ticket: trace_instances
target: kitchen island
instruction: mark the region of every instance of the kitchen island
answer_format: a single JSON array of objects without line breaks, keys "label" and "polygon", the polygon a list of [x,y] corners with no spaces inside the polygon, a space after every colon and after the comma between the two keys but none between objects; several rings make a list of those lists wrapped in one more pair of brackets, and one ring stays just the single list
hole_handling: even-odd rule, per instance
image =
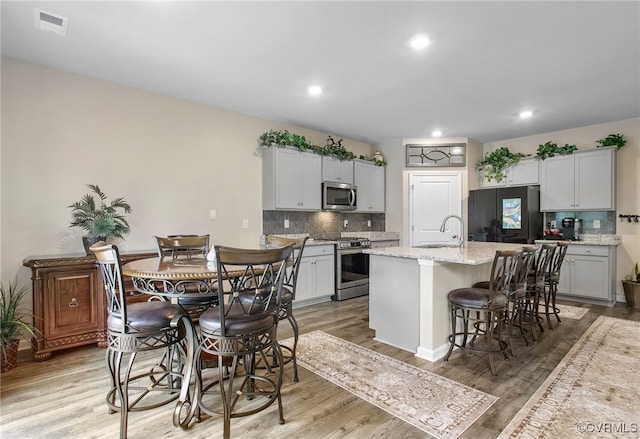
[{"label": "kitchen island", "polygon": [[478,281],[489,279],[492,264],[496,250],[520,250],[523,244],[488,243],[484,242],[469,242],[463,248],[455,247],[428,248],[420,247],[391,247],[366,250],[370,257],[369,327],[374,330],[376,340],[413,352],[419,357],[433,362],[445,356],[449,346],[447,338],[451,331],[450,315],[447,297],[448,292],[456,288],[467,287]]}]

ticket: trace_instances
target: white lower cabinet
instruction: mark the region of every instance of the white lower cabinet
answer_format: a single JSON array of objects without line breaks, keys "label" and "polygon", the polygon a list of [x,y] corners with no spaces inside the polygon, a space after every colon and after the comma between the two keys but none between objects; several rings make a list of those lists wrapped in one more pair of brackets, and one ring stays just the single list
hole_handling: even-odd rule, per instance
[{"label": "white lower cabinet", "polygon": [[296,296],[293,307],[297,307],[331,300],[331,296],[335,294],[335,244],[327,244],[325,245],[309,245],[305,246],[300,264],[296,288]]},{"label": "white lower cabinet", "polygon": [[604,301],[610,304],[615,302],[615,262],[616,254],[614,246],[570,245],[563,263],[558,288],[558,294],[565,295],[567,299],[579,301],[579,297]]}]

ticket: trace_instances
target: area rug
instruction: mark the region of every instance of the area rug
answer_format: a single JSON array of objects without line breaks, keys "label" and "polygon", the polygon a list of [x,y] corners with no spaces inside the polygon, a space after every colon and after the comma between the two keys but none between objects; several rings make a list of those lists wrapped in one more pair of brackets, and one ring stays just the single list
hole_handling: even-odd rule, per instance
[{"label": "area rug", "polygon": [[611,437],[639,437],[640,430],[640,322],[600,316],[572,348],[501,434],[498,438],[568,438],[585,436],[602,438]]},{"label": "area rug", "polygon": [[[393,415],[438,438],[457,438],[499,399],[498,398],[467,386],[367,349],[360,346],[320,331],[300,335],[297,351],[297,360],[299,365]],[[282,342],[286,344],[291,343],[290,339]]]},{"label": "area rug", "polygon": [[[589,312],[589,308],[577,307],[568,305],[556,304],[556,306],[558,309],[560,318],[566,318],[578,320],[585,316]],[[544,313],[545,308],[542,303],[539,307],[540,314]]]}]

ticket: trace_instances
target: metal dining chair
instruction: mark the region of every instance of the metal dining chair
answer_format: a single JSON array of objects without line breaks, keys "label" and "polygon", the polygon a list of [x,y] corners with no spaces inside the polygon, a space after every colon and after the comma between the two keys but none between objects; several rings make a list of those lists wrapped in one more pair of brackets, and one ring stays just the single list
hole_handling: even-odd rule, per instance
[{"label": "metal dining chair", "polygon": [[[195,411],[194,392],[189,386],[194,368],[194,357],[196,334],[188,315],[181,306],[165,301],[150,301],[127,304],[119,253],[117,246],[98,242],[89,248],[94,253],[101,269],[108,312],[107,325],[107,365],[112,386],[105,399],[111,411],[120,411],[120,438],[127,438],[128,412],[153,409],[178,399],[173,415],[173,425],[186,428]],[[157,362],[151,368],[147,365],[135,367],[138,354],[159,350]]]},{"label": "metal dining chair", "polygon": [[[196,391],[198,403],[197,419],[200,419],[200,410],[211,416],[223,415],[223,438],[228,439],[230,435],[230,418],[246,416],[262,411],[277,401],[280,425],[284,423],[284,418],[280,391],[282,383],[283,367],[271,368],[268,355],[274,355],[276,364],[283,365],[283,354],[277,339],[277,331],[282,291],[288,262],[293,250],[293,245],[284,247],[257,249],[243,249],[219,246],[215,246],[218,279],[217,291],[218,303],[200,315],[200,342],[195,358],[204,354],[218,357],[218,373],[209,383],[203,383],[202,362],[196,362]],[[266,365],[264,369],[255,368],[257,357]]]},{"label": "metal dining chair", "polygon": [[279,315],[279,321],[287,320],[291,326],[294,334],[294,338],[292,346],[281,345],[282,349],[288,352],[284,354],[284,363],[293,362],[294,378],[294,383],[299,381],[296,355],[296,351],[299,337],[299,327],[293,313],[293,302],[295,299],[298,274],[303,253],[308,237],[293,239],[287,239],[271,235],[265,237],[265,242],[268,247],[273,248],[273,246],[284,247],[292,244],[294,248],[292,255],[293,263],[287,265],[287,269],[283,285]]},{"label": "metal dining chair", "polygon": [[[203,262],[205,260],[210,248],[210,235],[170,235],[166,237],[154,236],[159,257],[167,259],[173,262],[180,261],[199,260]],[[177,300],[180,305],[184,307],[194,322],[198,321],[200,314],[211,306],[216,303],[217,298],[209,294],[199,297],[193,294],[191,294],[187,297],[179,297]],[[195,283],[184,283],[185,293],[198,293],[201,288]]]}]

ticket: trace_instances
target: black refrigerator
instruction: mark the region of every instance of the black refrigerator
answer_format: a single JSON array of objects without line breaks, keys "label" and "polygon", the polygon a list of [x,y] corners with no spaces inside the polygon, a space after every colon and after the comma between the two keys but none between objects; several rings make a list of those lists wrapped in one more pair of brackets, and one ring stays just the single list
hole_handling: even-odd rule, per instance
[{"label": "black refrigerator", "polygon": [[539,186],[523,186],[519,187],[512,187],[481,189],[470,191],[469,198],[469,241],[481,241],[532,244],[535,239],[542,239],[543,225],[543,217],[540,211],[540,193]]}]

